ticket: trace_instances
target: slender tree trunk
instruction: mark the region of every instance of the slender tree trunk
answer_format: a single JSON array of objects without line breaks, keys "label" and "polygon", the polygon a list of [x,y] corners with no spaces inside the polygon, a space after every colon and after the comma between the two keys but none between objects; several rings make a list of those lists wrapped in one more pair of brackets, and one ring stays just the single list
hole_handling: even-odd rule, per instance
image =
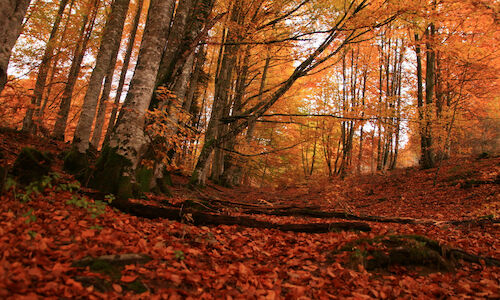
[{"label": "slender tree trunk", "polygon": [[12,50],[21,32],[23,20],[31,0],[0,0],[0,92],[2,92],[7,81],[7,70]]},{"label": "slender tree trunk", "polygon": [[[229,110],[232,79],[238,51],[239,45],[230,44],[232,45],[225,45],[218,75],[215,79],[214,101],[211,116],[205,137],[205,141],[212,139],[216,139],[224,135],[227,124],[222,124],[220,120]],[[224,150],[218,147],[215,151],[212,167],[212,179],[219,181],[223,173],[224,155]],[[238,24],[242,16],[241,7],[241,1],[234,4],[231,16],[231,23]],[[233,27],[228,30],[227,37],[227,41],[233,42],[237,40],[238,34],[236,28]]]},{"label": "slender tree trunk", "polygon": [[[46,107],[50,99],[51,92],[54,85],[54,81],[57,73],[58,73],[58,66],[60,59],[62,51],[61,51],[63,47],[63,43],[66,39],[69,23],[72,17],[71,12],[74,6],[75,0],[71,0],[69,5],[68,12],[65,24],[63,27],[63,31],[59,40],[59,48],[56,53],[52,62],[51,73],[46,93],[42,100],[42,104],[37,116],[42,120],[45,113]],[[57,100],[55,96],[51,103],[52,104]]]},{"label": "slender tree trunk", "polygon": [[[269,50],[268,50],[263,70],[259,89],[259,102],[262,101],[264,94],[266,83],[267,75],[269,70],[271,59],[271,55]],[[249,126],[248,126],[246,138],[247,142],[250,142],[253,138],[253,132],[255,127],[256,121],[257,120],[253,120],[249,122]]]},{"label": "slender tree trunk", "polygon": [[28,109],[23,120],[23,124],[22,131],[29,132],[36,132],[36,126],[33,119],[35,113],[39,111],[45,88],[49,69],[56,43],[57,37],[57,32],[65,10],[68,0],[61,0],[57,14],[42,58],[37,77],[33,94],[31,98],[31,105]]},{"label": "slender tree trunk", "polygon": [[111,56],[116,43],[120,43],[121,37],[120,32],[122,32],[130,0],[115,0],[112,5],[111,10],[106,23],[95,65],[90,78],[88,88],[85,96],[81,114],[75,132],[73,142],[74,147],[81,153],[85,153],[89,146],[89,141],[93,123],[100,94],[103,80],[111,62]]},{"label": "slender tree trunk", "polygon": [[116,117],[118,112],[118,108],[123,91],[125,83],[126,77],[128,71],[136,37],[139,23],[142,11],[144,0],[139,0],[136,13],[134,19],[128,41],[119,81],[113,106],[109,120],[105,136],[104,143],[107,143],[115,125]]},{"label": "slender tree trunk", "polygon": [[434,24],[431,23],[427,31],[428,39],[426,43],[427,52],[426,63],[426,69],[425,102],[426,107],[424,114],[425,119],[424,138],[424,142],[425,142],[423,150],[424,158],[422,168],[430,168],[434,167],[435,163],[434,153],[433,149],[432,132],[431,125],[432,127],[432,107],[434,95],[435,81],[435,52],[433,48],[434,30],[435,32]]},{"label": "slender tree trunk", "polygon": [[[113,45],[114,47],[111,52],[111,60],[108,66],[107,70],[104,84],[101,95],[99,99],[98,107],[97,112],[94,128],[92,135],[91,142],[94,148],[98,149],[101,139],[102,135],[102,131],[104,126],[106,114],[107,106],[111,90],[114,72],[115,72],[116,64],[121,44],[119,40]],[[122,37],[123,33],[124,26],[122,25],[119,29],[118,36]]]},{"label": "slender tree trunk", "polygon": [[421,155],[420,162],[423,166],[424,160],[424,156],[425,156],[424,152],[426,147],[425,137],[424,116],[423,88],[423,78],[422,63],[420,42],[420,38],[417,33],[415,36],[416,46],[415,50],[417,63],[417,101],[418,115],[420,123],[420,133],[421,143],[420,141],[421,149]]},{"label": "slender tree trunk", "polygon": [[[236,81],[236,87],[233,105],[232,115],[236,115],[240,114],[243,107],[243,99],[246,92],[248,75],[249,74],[250,46],[247,46],[243,53],[243,57],[240,69],[239,67],[238,77]],[[229,153],[224,156],[224,170],[222,176],[222,184],[230,186],[237,185],[241,179],[242,168],[241,166],[243,163],[241,159]],[[231,151],[235,149],[237,135],[235,134],[226,142],[226,148]],[[234,124],[232,124],[228,127],[230,132],[234,131]]]},{"label": "slender tree trunk", "polygon": [[171,80],[172,74],[167,74],[169,71],[172,72],[173,64],[175,64],[176,54],[178,55],[179,49],[186,30],[186,25],[190,12],[196,2],[192,0],[179,0],[178,6],[176,10],[174,20],[168,36],[167,45],[162,57],[158,74],[156,82],[156,86],[167,83],[164,81]]},{"label": "slender tree trunk", "polygon": [[[358,174],[361,173],[362,165],[363,151],[364,131],[364,121],[362,121],[360,129],[359,145],[358,164]],[[369,70],[365,69],[363,74],[362,93],[362,110],[361,117],[364,118],[365,114],[365,102],[366,84],[368,75],[368,71]]]},{"label": "slender tree trunk", "polygon": [[65,132],[69,115],[74,88],[80,71],[83,59],[96,19],[98,10],[99,0],[91,0],[93,1],[89,12],[83,16],[82,24],[79,37],[73,53],[73,57],[68,77],[63,93],[54,129],[52,135],[54,139],[60,140],[64,140],[65,136]]}]

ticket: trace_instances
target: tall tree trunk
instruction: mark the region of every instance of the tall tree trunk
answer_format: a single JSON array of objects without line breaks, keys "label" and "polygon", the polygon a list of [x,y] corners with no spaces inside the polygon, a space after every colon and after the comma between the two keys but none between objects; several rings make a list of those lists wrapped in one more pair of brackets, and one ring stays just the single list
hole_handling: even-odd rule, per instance
[{"label": "tall tree trunk", "polygon": [[186,24],[191,10],[196,1],[192,0],[179,0],[178,6],[175,12],[175,16],[168,36],[167,45],[163,54],[156,82],[157,87],[158,86],[167,82],[165,81],[171,79],[172,74],[168,74],[169,71],[172,72],[173,64],[175,64],[176,55],[179,55],[178,52],[186,30]]},{"label": "tall tree trunk", "polygon": [[127,47],[123,63],[115,98],[114,103],[108,124],[105,136],[104,143],[107,143],[115,125],[116,117],[118,112],[118,108],[125,83],[126,77],[128,71],[136,37],[139,23],[142,11],[144,0],[139,0],[136,12],[127,44]]},{"label": "tall tree trunk", "polygon": [[[233,73],[236,61],[239,45],[232,44],[225,45],[218,75],[215,80],[214,102],[208,127],[205,136],[205,142],[211,139],[216,139],[224,135],[227,125],[221,122],[221,118],[228,114],[231,97],[231,88],[233,77]],[[237,28],[231,25],[238,25],[242,16],[241,6],[241,2],[237,1],[234,5],[231,15],[230,27],[227,34],[227,42],[234,43],[238,38]],[[212,179],[216,181],[220,180],[224,170],[224,150],[219,147],[215,149],[212,167]]]},{"label": "tall tree trunk", "polygon": [[130,0],[115,0],[112,5],[110,14],[106,23],[95,65],[90,78],[81,113],[75,132],[73,142],[74,147],[81,153],[85,153],[89,146],[89,141],[93,123],[100,94],[103,80],[111,62],[111,56],[116,43],[120,43],[121,37],[120,32],[122,32]]},{"label": "tall tree trunk", "polygon": [[435,51],[433,47],[435,29],[434,24],[431,23],[428,28],[427,33],[427,39],[426,46],[427,50],[426,61],[426,69],[425,102],[426,107],[424,112],[425,122],[424,134],[423,163],[423,168],[430,168],[434,167],[435,163],[432,136],[431,122],[432,116],[432,106],[434,97],[435,79]]},{"label": "tall tree trunk", "polygon": [[[107,70],[104,84],[101,95],[99,101],[97,112],[96,119],[94,123],[94,129],[92,134],[91,143],[96,149],[98,148],[101,140],[103,127],[105,122],[107,104],[108,102],[111,90],[114,72],[115,72],[116,64],[120,48],[121,42],[119,41],[114,44],[114,47],[111,52],[111,60],[108,66]],[[121,40],[123,33],[124,26],[120,27],[118,34]]]},{"label": "tall tree trunk", "polygon": [[22,131],[29,132],[36,132],[36,126],[33,119],[35,113],[39,111],[46,85],[47,77],[54,50],[56,45],[57,34],[68,0],[61,0],[60,2],[58,11],[43,55],[39,68],[33,94],[31,98],[31,105],[28,109],[23,120],[23,124]]},{"label": "tall tree trunk", "polygon": [[2,92],[7,81],[7,70],[12,50],[21,32],[22,23],[31,0],[0,0],[0,92]]},{"label": "tall tree trunk", "polygon": [[[247,46],[243,53],[243,57],[240,68],[236,82],[236,89],[233,103],[232,116],[237,115],[241,113],[243,106],[243,99],[246,92],[249,71],[250,51],[250,46]],[[222,183],[228,186],[237,185],[241,178],[242,166],[241,168],[242,159],[228,152],[224,157],[224,170],[222,176]],[[235,150],[237,134],[233,134],[227,142],[225,147],[230,151]],[[229,127],[230,132],[234,131],[235,124],[231,124]]]},{"label": "tall tree trunk", "polygon": [[[360,127],[359,147],[358,162],[358,169],[357,167],[358,174],[361,173],[362,165],[363,152],[364,132],[364,120],[363,120]],[[363,76],[362,81],[363,79],[362,88],[362,110],[361,117],[364,118],[365,114],[365,102],[366,86],[368,74],[368,69],[364,69]]]},{"label": "tall tree trunk", "polygon": [[417,67],[417,101],[418,115],[420,124],[420,135],[421,155],[420,162],[423,166],[425,154],[424,151],[426,147],[425,137],[424,116],[424,111],[423,88],[423,79],[422,62],[422,58],[420,42],[420,38],[418,34],[415,34],[416,48],[415,48]]},{"label": "tall tree trunk", "polygon": [[[172,13],[172,0],[151,0],[147,21],[135,71],[120,118],[110,140],[110,147],[121,159],[119,164],[114,166],[114,170],[107,168],[105,163],[96,178],[96,187],[105,191],[118,193],[119,197],[127,197],[131,196],[130,184],[136,182],[135,172],[148,142],[144,134],[145,118],[155,86],[155,80],[167,38],[166,34]],[[109,182],[100,183],[98,176],[104,179],[114,173],[118,175],[109,179]],[[112,164],[112,158],[104,156],[103,159],[109,158],[107,162]]]},{"label": "tall tree trunk", "polygon": [[[51,73],[48,84],[47,91],[42,99],[42,104],[37,116],[41,119],[43,119],[46,107],[50,99],[51,92],[53,87],[55,83],[54,81],[57,73],[58,73],[58,66],[60,59],[62,53],[63,43],[66,39],[70,21],[72,16],[71,13],[75,3],[75,0],[71,0],[69,5],[68,12],[66,20],[65,25],[63,25],[63,31],[59,40],[59,48],[56,52],[52,61]],[[52,105],[56,100],[55,96],[51,103]]]},{"label": "tall tree trunk", "polygon": [[99,4],[99,0],[92,0],[89,10],[83,17],[82,24],[79,37],[74,50],[72,60],[66,84],[63,93],[54,129],[52,135],[53,138],[59,140],[64,140],[71,104],[74,88],[80,71],[83,58],[87,48],[88,43],[90,39],[97,15]]}]

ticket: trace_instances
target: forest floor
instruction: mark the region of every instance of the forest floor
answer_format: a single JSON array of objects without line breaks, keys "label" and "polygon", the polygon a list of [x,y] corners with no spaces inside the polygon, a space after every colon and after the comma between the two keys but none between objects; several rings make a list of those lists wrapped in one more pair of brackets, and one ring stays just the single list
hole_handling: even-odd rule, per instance
[{"label": "forest floor", "polygon": [[[384,174],[353,176],[345,180],[317,181],[277,189],[227,188],[210,184],[205,189],[194,191],[186,189],[187,177],[173,175],[172,198],[152,197],[141,202],[182,206],[187,200],[202,203],[217,203],[217,213],[234,216],[247,215],[255,219],[277,223],[323,223],[326,219],[300,216],[276,216],[273,212],[292,208],[328,212],[343,212],[347,215],[381,217],[380,222],[362,220],[371,227],[371,232],[335,231],[324,233],[301,233],[270,229],[249,228],[235,225],[203,226],[190,225],[189,215],[181,222],[159,219],[147,219],[128,215],[79,193],[78,188],[66,174],[47,183],[40,192],[13,186],[2,192],[0,200],[0,299],[72,298],[209,299],[344,299],[397,298],[500,299],[500,267],[487,263],[487,258],[500,259],[500,226],[497,219],[500,215],[500,157],[479,159],[473,158],[444,163],[435,181],[436,170],[402,169]],[[443,256],[435,260],[433,255],[420,255],[427,264],[417,265],[392,264],[396,258],[371,268],[377,246],[387,253],[402,253],[403,244],[391,249],[389,241],[395,243],[395,236],[416,237],[421,236],[407,253],[423,247],[428,238],[448,247],[438,248]],[[21,147],[32,146],[57,153],[66,145],[48,140],[35,139],[12,132],[1,132],[0,138],[1,165],[11,165]],[[476,263],[446,256],[445,252],[451,249],[461,249],[469,254],[484,257]],[[329,218],[328,222],[345,221],[344,218]],[[60,160],[53,168],[60,173]]]}]

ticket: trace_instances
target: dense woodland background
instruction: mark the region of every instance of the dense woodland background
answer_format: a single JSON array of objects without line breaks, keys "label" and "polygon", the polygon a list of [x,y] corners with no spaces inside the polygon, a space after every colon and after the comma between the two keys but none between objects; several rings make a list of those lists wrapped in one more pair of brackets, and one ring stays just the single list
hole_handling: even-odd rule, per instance
[{"label": "dense woodland background", "polygon": [[401,298],[500,299],[500,3],[495,0],[231,0],[0,0],[0,299],[70,298],[185,299],[390,299]]},{"label": "dense woodland background", "polygon": [[427,168],[438,165],[442,160],[473,154],[498,152],[500,137],[498,70],[498,3],[487,1],[263,1],[221,1],[205,0],[175,1],[41,1],[24,1],[27,14],[16,27],[22,32],[10,56],[9,75],[1,96],[0,115],[3,125],[35,134],[72,142],[79,153],[107,145],[131,149],[120,152],[133,162],[132,170],[142,166],[153,168],[156,177],[162,177],[164,172],[175,169],[191,172],[199,184],[207,178],[229,185],[252,185],[285,184],[311,177],[342,176],[419,165]]}]

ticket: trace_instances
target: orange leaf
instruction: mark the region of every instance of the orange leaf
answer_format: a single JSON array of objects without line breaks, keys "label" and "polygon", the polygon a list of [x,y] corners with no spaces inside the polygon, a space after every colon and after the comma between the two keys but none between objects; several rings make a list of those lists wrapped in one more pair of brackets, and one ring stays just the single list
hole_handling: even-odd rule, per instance
[{"label": "orange leaf", "polygon": [[93,229],[90,229],[82,231],[81,237],[84,238],[89,238],[94,236],[95,234],[95,230]]},{"label": "orange leaf", "polygon": [[118,293],[121,293],[123,291],[122,287],[118,284],[112,284],[113,290],[114,290]]},{"label": "orange leaf", "polygon": [[137,278],[137,276],[135,275],[125,275],[121,277],[121,281],[126,283],[130,283],[136,280]]}]

